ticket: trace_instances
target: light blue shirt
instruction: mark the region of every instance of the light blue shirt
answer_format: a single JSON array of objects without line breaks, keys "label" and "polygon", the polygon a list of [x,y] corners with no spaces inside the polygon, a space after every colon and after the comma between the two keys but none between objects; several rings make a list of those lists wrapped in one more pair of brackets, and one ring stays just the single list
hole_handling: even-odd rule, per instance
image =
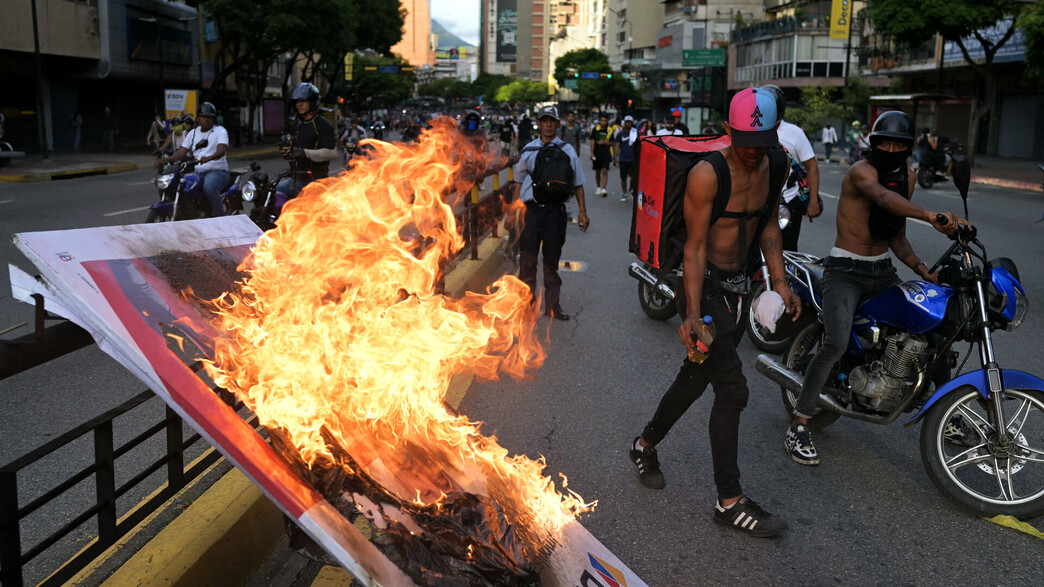
[{"label": "light blue shirt", "polygon": [[[527,151],[523,150],[519,160],[514,169],[516,180],[521,182],[520,199],[524,202],[535,202],[529,171],[535,166],[537,151]],[[585,178],[579,158],[574,148],[557,136],[552,140],[569,156],[574,172],[574,187],[581,186],[585,183]],[[524,148],[541,147],[543,143],[539,137],[526,145]]]}]

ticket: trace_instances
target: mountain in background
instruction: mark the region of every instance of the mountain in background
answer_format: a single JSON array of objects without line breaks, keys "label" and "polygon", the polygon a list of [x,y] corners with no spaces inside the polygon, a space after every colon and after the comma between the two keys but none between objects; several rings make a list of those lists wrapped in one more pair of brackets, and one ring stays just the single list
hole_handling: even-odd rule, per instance
[{"label": "mountain in background", "polygon": [[458,47],[467,47],[472,48],[475,46],[458,37],[444,27],[438,21],[431,19],[431,32],[438,35],[438,45],[437,49],[446,49]]}]

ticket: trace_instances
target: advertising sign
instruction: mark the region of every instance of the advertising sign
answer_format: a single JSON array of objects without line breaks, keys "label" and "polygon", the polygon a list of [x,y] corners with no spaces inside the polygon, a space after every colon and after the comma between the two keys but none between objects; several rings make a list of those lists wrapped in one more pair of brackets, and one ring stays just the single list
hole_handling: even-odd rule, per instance
[{"label": "advertising sign", "polygon": [[165,90],[165,119],[169,120],[176,115],[180,115],[183,111],[195,117],[197,108],[197,90]]},{"label": "advertising sign", "polygon": [[517,0],[498,0],[497,6],[496,43],[496,62],[516,63],[517,53],[517,23],[518,19],[517,6]]},{"label": "advertising sign", "polygon": [[831,14],[829,39],[848,39],[849,35],[852,16],[852,0],[833,0]]}]

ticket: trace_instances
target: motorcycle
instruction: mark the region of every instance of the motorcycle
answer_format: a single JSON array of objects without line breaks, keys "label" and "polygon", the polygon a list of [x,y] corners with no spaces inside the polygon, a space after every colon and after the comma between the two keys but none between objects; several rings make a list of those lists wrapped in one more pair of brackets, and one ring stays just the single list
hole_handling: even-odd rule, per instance
[{"label": "motorcycle", "polygon": [[312,173],[308,171],[298,171],[292,167],[272,177],[257,169],[248,179],[242,192],[242,200],[254,204],[248,214],[252,221],[260,228],[265,231],[275,228],[275,224],[281,213],[283,206],[292,198],[277,189],[279,183],[284,179],[290,177],[302,177],[306,178]]},{"label": "motorcycle", "polygon": [[936,183],[949,181],[950,179],[946,174],[946,169],[953,159],[955,149],[960,150],[959,144],[951,143],[942,150],[945,155],[945,164],[940,168],[932,157],[915,158],[912,166],[915,171],[918,184],[922,189],[930,189]]},{"label": "motorcycle", "polygon": [[383,122],[376,122],[370,126],[370,131],[372,138],[379,140],[384,140],[386,128]]},{"label": "motorcycle", "polygon": [[[808,422],[812,429],[822,429],[843,416],[878,424],[891,424],[904,413],[913,413],[905,425],[922,424],[919,443],[923,465],[936,488],[957,506],[981,516],[1008,515],[1023,519],[1044,514],[1044,380],[1028,373],[999,367],[993,344],[993,333],[998,329],[1013,330],[1022,323],[1029,305],[1014,262],[1006,258],[990,259],[973,226],[961,225],[952,237],[952,244],[930,270],[940,272],[940,285],[921,281],[903,282],[862,303],[857,310],[846,355],[835,365],[818,401],[817,412]],[[796,335],[780,362],[762,353],[755,362],[757,370],[779,385],[785,408],[792,416],[807,367],[823,341],[824,325],[814,320]],[[965,204],[966,217],[970,168],[966,159],[954,161],[954,178]],[[823,265],[809,267],[810,288],[798,295],[820,295]],[[959,374],[977,344],[981,368]],[[952,347],[958,340],[970,343],[967,355],[952,377],[959,355]]]},{"label": "motorcycle", "polygon": [[212,211],[210,203],[203,191],[202,178],[195,172],[196,159],[190,154],[188,158],[173,162],[169,162],[159,168],[152,182],[158,191],[160,199],[150,207],[145,220],[148,223],[211,217],[221,215],[235,214],[236,210],[229,208],[229,199],[235,197],[241,189],[239,179],[246,170],[230,170],[228,183],[222,187],[223,199],[226,203],[225,210]]},{"label": "motorcycle", "polygon": [[[735,312],[738,327],[745,330],[755,346],[767,352],[780,353],[789,345],[790,338],[806,321],[806,316],[811,316],[821,309],[817,298],[810,295],[803,296],[802,318],[797,323],[781,319],[774,334],[755,320],[751,302],[764,292],[768,278],[768,271],[763,255],[761,269],[752,276],[750,292],[737,295],[737,306]],[[684,282],[680,261],[676,267],[656,269],[641,261],[635,261],[628,268],[629,275],[638,281],[638,297],[641,308],[649,317],[658,320],[668,320],[680,311],[684,320]],[[790,287],[796,291],[809,290],[811,279],[807,265],[819,259],[804,253],[783,251],[784,267]],[[777,220],[782,230],[789,224],[790,214],[786,205],[780,205]]]}]

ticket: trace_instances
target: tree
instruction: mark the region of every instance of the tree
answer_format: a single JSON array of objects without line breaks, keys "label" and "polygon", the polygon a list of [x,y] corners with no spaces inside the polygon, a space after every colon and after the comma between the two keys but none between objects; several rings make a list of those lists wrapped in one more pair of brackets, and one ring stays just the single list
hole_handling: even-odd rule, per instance
[{"label": "tree", "polygon": [[815,130],[821,128],[829,118],[837,118],[851,120],[851,116],[844,106],[838,103],[833,97],[834,88],[823,86],[806,86],[800,88],[801,96],[800,105],[796,106],[787,105],[785,117],[788,121],[807,130]]},{"label": "tree", "polygon": [[[569,51],[555,60],[555,79],[561,87],[567,79],[577,79],[577,89],[581,103],[589,107],[611,102],[619,107],[634,97],[633,87],[618,75],[613,79],[607,55],[596,49],[588,48]],[[583,79],[579,77],[586,72],[600,73],[599,79]]]},{"label": "tree", "polygon": [[492,74],[483,72],[472,82],[473,90],[473,96],[483,96],[485,101],[493,102],[499,88],[512,82],[514,78],[506,75]]},{"label": "tree", "polygon": [[1035,2],[1031,6],[1024,8],[1016,24],[1022,33],[1025,55],[1025,60],[1027,64],[1027,73],[1034,77],[1044,77],[1044,2]]},{"label": "tree", "polygon": [[[372,58],[358,55],[354,58],[353,80],[346,83],[346,92],[350,98],[352,108],[357,111],[378,108],[385,108],[406,100],[411,94],[416,78],[408,63],[398,56]],[[398,73],[380,73],[379,68],[383,66],[394,66],[398,68]]]},{"label": "tree", "polygon": [[547,83],[534,81],[523,79],[516,79],[506,85],[500,86],[497,90],[493,101],[499,103],[522,104],[529,104],[548,100],[549,89]]},{"label": "tree", "polygon": [[[874,0],[869,7],[870,15],[876,29],[891,38],[901,47],[912,47],[931,39],[938,33],[944,40],[956,43],[965,61],[973,70],[977,85],[969,120],[968,157],[973,160],[977,149],[980,122],[990,114],[996,102],[997,91],[993,60],[997,52],[1014,34],[1016,18],[1026,4],[1015,0],[922,0],[918,2],[907,0]],[[991,26],[999,26],[1003,30],[999,38],[988,38],[980,31]],[[981,48],[984,56],[983,64],[972,58],[968,44],[972,49]],[[1014,17],[1006,22],[1006,17]]]}]

